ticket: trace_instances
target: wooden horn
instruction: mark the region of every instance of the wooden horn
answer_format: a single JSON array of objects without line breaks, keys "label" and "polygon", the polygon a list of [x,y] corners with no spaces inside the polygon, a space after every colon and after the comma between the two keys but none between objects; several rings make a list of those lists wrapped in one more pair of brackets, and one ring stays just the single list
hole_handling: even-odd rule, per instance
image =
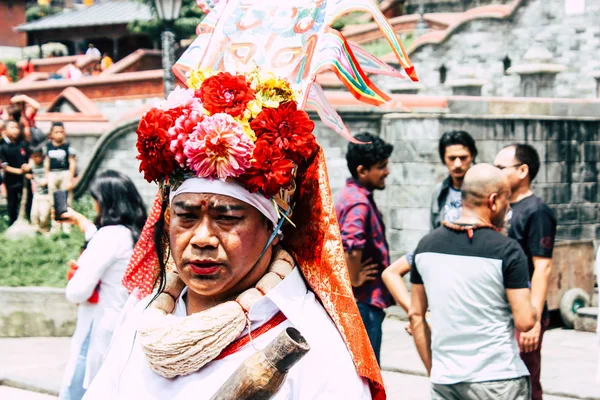
[{"label": "wooden horn", "polygon": [[263,349],[246,359],[213,396],[210,400],[267,400],[272,398],[277,392],[283,383],[288,372],[311,348],[298,330],[290,327],[281,332],[276,338]]}]

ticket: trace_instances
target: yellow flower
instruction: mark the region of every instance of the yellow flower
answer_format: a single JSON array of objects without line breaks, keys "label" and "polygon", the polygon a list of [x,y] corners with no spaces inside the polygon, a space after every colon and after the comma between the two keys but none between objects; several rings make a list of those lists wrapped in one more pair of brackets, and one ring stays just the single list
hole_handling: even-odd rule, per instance
[{"label": "yellow flower", "polygon": [[278,78],[271,74],[268,78],[261,81],[257,89],[257,95],[256,97],[264,107],[277,108],[281,102],[295,101],[295,94],[288,82],[284,79]]},{"label": "yellow flower", "polygon": [[251,114],[245,119],[255,118],[262,110],[263,106],[261,101],[258,97],[257,99],[250,101],[247,105],[247,110]]},{"label": "yellow flower", "polygon": [[209,69],[195,69],[190,71],[190,75],[188,79],[187,78],[187,83],[188,87],[195,90],[199,89],[205,79],[215,74],[213,70]]},{"label": "yellow flower", "polygon": [[256,141],[256,136],[254,132],[251,128],[248,120],[238,120],[238,121],[241,125],[245,134],[254,142]]}]

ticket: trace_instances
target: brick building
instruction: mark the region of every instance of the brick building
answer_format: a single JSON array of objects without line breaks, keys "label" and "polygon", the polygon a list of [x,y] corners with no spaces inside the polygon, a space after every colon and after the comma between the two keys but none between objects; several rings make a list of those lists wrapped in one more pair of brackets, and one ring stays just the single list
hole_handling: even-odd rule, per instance
[{"label": "brick building", "polygon": [[0,53],[3,47],[23,47],[27,45],[27,37],[25,33],[14,31],[14,27],[26,21],[25,8],[25,0],[0,0]]},{"label": "brick building", "polygon": [[113,0],[99,3],[91,6],[49,16],[39,20],[19,25],[16,30],[27,34],[27,45],[41,45],[48,42],[60,42],[67,46],[70,55],[84,54],[89,43],[93,43],[101,52],[107,52],[114,60],[118,60],[140,48],[154,48],[154,42],[147,35],[133,34],[127,29],[127,25],[134,20],[145,21],[152,19],[151,7],[142,2],[122,0]]}]

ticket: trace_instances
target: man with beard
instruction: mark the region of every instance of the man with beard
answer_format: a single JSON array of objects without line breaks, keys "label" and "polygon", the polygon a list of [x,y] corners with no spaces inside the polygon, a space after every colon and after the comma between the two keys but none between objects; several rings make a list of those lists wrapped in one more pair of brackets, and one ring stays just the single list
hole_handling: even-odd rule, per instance
[{"label": "man with beard", "polygon": [[[470,169],[465,176],[462,188],[462,209],[460,217],[453,223],[444,220],[443,225],[423,238],[415,251],[415,259],[411,271],[412,295],[409,316],[417,349],[432,381],[432,399],[485,399],[497,397],[523,400],[530,399],[529,372],[520,357],[514,329],[525,332],[531,329],[536,321],[536,312],[532,305],[528,283],[527,259],[517,242],[504,236],[498,231],[503,225],[505,216],[509,208],[510,188],[501,171],[488,164],[481,164]],[[430,305],[431,311],[430,321],[435,330],[433,338],[424,316]]]},{"label": "man with beard", "polygon": [[385,316],[384,309],[392,304],[392,299],[381,278],[381,273],[389,264],[389,249],[385,235],[385,227],[382,216],[374,202],[373,191],[385,189],[385,180],[389,173],[388,160],[394,148],[380,138],[368,133],[360,133],[354,138],[364,143],[349,143],[346,156],[348,167],[352,176],[338,195],[335,208],[339,224],[351,281],[361,316],[366,328],[377,359],[379,361],[382,333],[382,323]]}]

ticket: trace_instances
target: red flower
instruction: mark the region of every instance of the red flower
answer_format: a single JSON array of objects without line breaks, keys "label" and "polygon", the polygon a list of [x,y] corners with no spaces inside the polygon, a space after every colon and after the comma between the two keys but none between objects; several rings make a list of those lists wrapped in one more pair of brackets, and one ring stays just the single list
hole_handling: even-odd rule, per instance
[{"label": "red flower", "polygon": [[316,140],[312,134],[314,127],[314,122],[312,122],[305,111],[297,110],[297,106],[295,102],[287,102],[282,104],[276,109],[265,108],[259,113],[255,119],[251,121],[250,126],[258,138],[264,137],[268,142],[277,146],[290,158],[298,165],[305,159],[311,157],[318,146]]},{"label": "red flower", "polygon": [[279,192],[280,189],[289,187],[292,182],[294,165],[290,159],[285,157],[281,150],[276,146],[269,144],[268,141],[259,139],[255,144],[255,148],[253,154],[253,159],[251,166],[241,178],[245,188],[253,193],[259,191],[263,193],[266,197],[271,197]]},{"label": "red flower", "polygon": [[168,130],[174,125],[176,118],[180,115],[175,109],[164,111],[153,108],[144,115],[139,124],[136,132],[138,136],[136,146],[139,153],[137,159],[141,161],[139,170],[144,173],[144,178],[149,182],[158,181],[163,177],[171,173],[176,168],[176,162],[173,154],[170,150],[170,141]]},{"label": "red flower", "polygon": [[196,91],[196,97],[200,98],[205,109],[212,114],[221,113],[227,113],[234,117],[240,117],[246,109],[248,103],[255,98],[255,92],[250,86],[245,77],[241,75],[232,75],[226,71],[207,78],[202,84],[199,90]]}]

